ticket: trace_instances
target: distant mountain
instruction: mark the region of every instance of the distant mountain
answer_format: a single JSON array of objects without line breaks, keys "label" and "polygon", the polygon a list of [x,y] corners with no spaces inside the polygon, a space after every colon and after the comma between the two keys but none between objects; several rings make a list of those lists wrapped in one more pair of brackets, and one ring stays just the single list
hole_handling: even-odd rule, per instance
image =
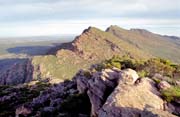
[{"label": "distant mountain", "polygon": [[[32,79],[56,79],[61,80],[70,79],[76,74],[79,69],[85,69],[89,68],[93,64],[98,63],[107,59],[111,58],[115,55],[122,56],[129,56],[134,59],[141,59],[145,60],[154,57],[160,57],[172,60],[174,62],[180,63],[180,45],[179,47],[180,42],[178,37],[166,36],[155,34],[146,30],[142,29],[132,29],[128,30],[121,28],[117,26],[109,26],[106,31],[103,31],[94,27],[90,27],[84,30],[81,35],[77,36],[72,42],[62,44],[52,48],[47,53],[47,55],[34,56],[30,62],[33,69]],[[9,70],[3,72],[3,74],[9,73]],[[23,77],[24,81],[29,81]],[[13,77],[11,78],[14,79],[13,75],[8,75]],[[0,84],[4,84],[4,82],[0,83]],[[10,77],[7,78],[10,79]],[[21,79],[21,77],[18,78]],[[1,74],[0,77],[1,79]]]},{"label": "distant mountain", "polygon": [[175,40],[180,40],[180,37],[174,36],[172,36],[164,35],[164,37]]},{"label": "distant mountain", "polygon": [[123,29],[117,26],[109,26],[111,27],[107,28],[106,32],[108,32],[112,34],[118,38],[127,42],[130,44],[137,46],[137,47],[145,52],[150,54],[154,56],[168,59],[172,60],[174,62],[180,63],[180,39],[179,37],[171,36],[165,36],[153,33],[143,29],[131,29],[129,30]]},{"label": "distant mountain", "polygon": [[35,78],[37,78],[37,74],[40,74],[40,77],[45,78],[51,78],[68,79],[72,78],[72,77],[78,70],[83,68],[87,68],[92,64],[99,62],[103,60],[108,59],[115,55],[124,56],[128,55],[133,58],[140,59],[146,59],[153,56],[151,54],[147,53],[142,50],[137,46],[126,41],[127,40],[120,39],[111,33],[100,30],[94,27],[89,27],[88,29],[84,30],[82,34],[80,36],[76,37],[74,41],[61,45],[61,46],[51,50],[51,53],[56,53],[56,55],[38,56],[34,57],[32,61],[32,63],[35,67],[34,66],[35,74]]}]

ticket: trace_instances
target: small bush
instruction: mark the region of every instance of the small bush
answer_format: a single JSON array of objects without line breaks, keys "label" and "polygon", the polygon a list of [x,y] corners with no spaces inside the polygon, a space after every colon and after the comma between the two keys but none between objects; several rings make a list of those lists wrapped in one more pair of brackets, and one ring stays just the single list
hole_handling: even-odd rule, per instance
[{"label": "small bush", "polygon": [[151,79],[157,84],[158,84],[162,81],[159,79],[155,78]]},{"label": "small bush", "polygon": [[173,87],[162,91],[161,92],[161,93],[164,99],[169,102],[174,101],[176,99],[180,99],[180,87],[178,86]]},{"label": "small bush", "polygon": [[157,73],[158,73],[164,76],[173,77],[173,73],[175,70],[176,69],[171,66],[171,62],[170,62],[167,60],[159,58],[151,58],[153,59],[149,59],[148,62],[147,60],[143,66],[141,66],[142,69],[150,73],[148,74],[151,76],[152,76]]},{"label": "small bush", "polygon": [[131,68],[132,69],[136,69],[136,68],[139,64],[136,60],[129,57],[130,56],[121,57],[117,56],[113,56],[111,59],[107,60],[104,62],[103,61],[103,66],[106,68],[111,68],[115,67],[121,69]]},{"label": "small bush", "polygon": [[142,70],[138,72],[139,77],[142,77],[140,78],[145,77],[146,77],[150,74],[146,71],[144,70]]}]

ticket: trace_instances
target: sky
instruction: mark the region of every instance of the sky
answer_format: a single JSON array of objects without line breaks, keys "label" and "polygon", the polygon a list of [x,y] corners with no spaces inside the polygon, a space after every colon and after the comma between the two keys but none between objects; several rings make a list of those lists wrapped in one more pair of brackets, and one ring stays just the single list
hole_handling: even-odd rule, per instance
[{"label": "sky", "polygon": [[77,35],[90,26],[93,26],[105,30],[108,26],[113,25],[117,25],[123,28],[129,29],[132,28],[137,28],[146,29],[156,33],[168,35],[173,35],[180,36],[180,0],[0,0],[0,37],[8,37],[31,36],[61,35],[72,34]]}]

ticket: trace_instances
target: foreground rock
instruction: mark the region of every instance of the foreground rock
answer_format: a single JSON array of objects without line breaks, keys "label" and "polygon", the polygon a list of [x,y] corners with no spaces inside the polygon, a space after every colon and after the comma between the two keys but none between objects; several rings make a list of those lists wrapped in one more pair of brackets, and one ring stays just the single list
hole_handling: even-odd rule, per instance
[{"label": "foreground rock", "polygon": [[85,72],[81,71],[74,77],[77,79],[77,83],[78,89],[81,93],[87,93],[90,99],[91,105],[91,115],[97,115],[97,112],[101,107],[105,101],[107,97],[117,85],[117,81],[118,77],[120,71],[116,69],[107,69],[101,72],[97,72],[93,73],[92,74],[89,79],[85,76]]},{"label": "foreground rock", "polygon": [[55,85],[40,93],[40,95],[32,100],[31,102],[28,102],[22,105],[17,108],[16,109],[16,116],[41,116],[45,117],[50,116],[55,116],[56,112],[62,112],[60,111],[62,107],[61,105],[64,103],[64,99],[65,100],[69,97],[78,93],[78,92],[76,88],[76,83],[73,81],[65,81],[65,82]]},{"label": "foreground rock", "polygon": [[80,70],[73,79],[72,81],[67,80],[61,83],[52,85],[46,82],[38,82],[35,84],[15,88],[11,87],[0,87],[2,91],[0,97],[0,116],[17,116],[50,117],[58,116],[69,117],[90,117],[88,116],[97,117],[175,117],[171,113],[179,115],[180,110],[179,106],[179,100],[175,100],[175,102],[165,102],[161,97],[160,93],[161,89],[168,88],[168,84],[164,82],[160,82],[159,85],[149,78],[139,78],[137,72],[131,69],[119,70],[121,69],[114,68],[110,69],[104,69],[100,71],[90,70],[88,71]]},{"label": "foreground rock", "polygon": [[120,83],[116,88],[112,94],[110,95],[106,101],[106,102],[100,110],[98,114],[99,116],[104,117],[110,117],[108,116],[115,117],[119,117],[117,116],[126,117],[130,117],[142,115],[148,108],[151,108],[155,110],[160,110],[162,111],[164,107],[163,107],[164,102],[163,101],[159,96],[159,92],[157,90],[154,85],[155,85],[153,81],[147,78],[142,78],[144,79],[139,80],[139,82],[133,85],[122,84]]},{"label": "foreground rock", "polygon": [[[160,94],[155,85],[155,82],[148,78],[146,78],[138,79],[138,75],[137,75],[136,71],[135,71],[131,69],[121,70],[123,71],[116,69],[106,69],[101,72],[97,72],[93,73],[88,78],[83,74],[86,72],[80,71],[75,77],[77,81],[78,90],[82,93],[87,93],[89,97],[91,104],[91,116],[108,117],[125,117],[148,116],[153,117],[158,115],[163,117],[168,116],[175,116],[164,110],[164,101],[161,99]],[[163,113],[167,113],[168,114],[163,114]]]},{"label": "foreground rock", "polygon": [[171,86],[168,82],[164,81],[162,81],[158,84],[158,88],[161,90],[165,90],[169,88],[171,88]]}]

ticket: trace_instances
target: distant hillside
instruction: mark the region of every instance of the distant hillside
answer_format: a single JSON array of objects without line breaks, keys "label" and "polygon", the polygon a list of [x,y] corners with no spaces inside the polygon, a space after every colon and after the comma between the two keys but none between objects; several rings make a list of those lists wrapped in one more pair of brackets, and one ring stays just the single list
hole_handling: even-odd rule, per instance
[{"label": "distant hillside", "polygon": [[107,32],[98,29],[93,27],[89,27],[88,29],[84,30],[82,34],[80,36],[76,37],[74,41],[70,43],[64,44],[61,46],[57,48],[54,49],[57,50],[56,55],[38,56],[34,57],[32,62],[35,70],[34,75],[35,78],[39,77],[46,78],[70,79],[78,70],[84,68],[88,68],[91,64],[99,62],[103,60],[111,58],[114,55],[124,56],[128,55],[132,57],[132,58],[141,59],[146,59],[151,57],[153,56],[147,53],[146,53],[139,48],[135,45],[129,43],[124,40],[121,40],[115,36]]},{"label": "distant hillside", "polygon": [[58,45],[62,45],[60,44],[68,41],[68,42],[73,39],[73,38],[74,37],[66,35],[68,36],[60,37],[54,37],[50,36],[46,37],[47,36],[41,37],[30,37],[10,38],[0,38],[0,85],[14,85],[32,81],[32,79],[33,67],[31,63],[31,57],[38,55],[46,55],[50,49],[57,46]]},{"label": "distant hillside", "polygon": [[[105,31],[103,31],[94,27],[89,27],[88,29],[84,30],[82,34],[76,37],[72,42],[66,43],[53,47],[45,52],[48,54],[38,54],[38,56],[33,55],[32,59],[29,64],[33,70],[32,78],[30,79],[38,80],[47,78],[62,81],[66,79],[71,79],[76,74],[79,69],[87,69],[92,65],[113,57],[114,55],[123,56],[128,56],[133,59],[140,60],[140,59],[145,60],[155,57],[159,57],[169,59],[175,62],[180,63],[180,45],[179,47],[180,42],[178,37],[170,36],[164,36],[152,33],[146,30],[142,29],[136,29],[126,30],[116,26],[111,26]],[[26,53],[33,54],[30,52],[36,52],[36,48],[33,50],[28,47],[31,51],[27,51],[26,48],[22,50],[22,47],[14,49],[9,49],[9,52],[15,53],[17,52],[20,54],[25,52]],[[8,75],[8,79],[14,79],[13,74],[20,73],[19,70],[17,70],[11,74],[9,74],[8,70],[4,71],[3,70],[3,74]],[[0,84],[8,84],[3,79]],[[24,69],[23,65],[20,65],[20,70]],[[26,69],[25,75],[30,72]],[[24,81],[30,81],[23,77]],[[40,48],[40,50],[44,48]],[[18,78],[21,79],[21,77]]]},{"label": "distant hillside", "polygon": [[125,41],[129,43],[130,44],[134,45],[145,52],[148,53],[152,54],[154,56],[169,59],[173,61],[174,62],[180,63],[180,39],[179,37],[171,36],[165,36],[153,33],[143,29],[131,29],[129,30],[123,29],[117,26],[111,26],[105,31],[112,34],[120,39]]},{"label": "distant hillside", "polygon": [[68,35],[66,36],[46,36],[28,37],[18,37],[4,38],[0,38],[0,58],[2,58],[2,56],[6,56],[8,53],[8,55],[13,54],[24,54],[32,56],[33,55],[42,55],[46,54],[49,49],[56,46],[56,45],[60,45],[62,43],[68,42],[72,40],[75,37],[72,35]]}]

